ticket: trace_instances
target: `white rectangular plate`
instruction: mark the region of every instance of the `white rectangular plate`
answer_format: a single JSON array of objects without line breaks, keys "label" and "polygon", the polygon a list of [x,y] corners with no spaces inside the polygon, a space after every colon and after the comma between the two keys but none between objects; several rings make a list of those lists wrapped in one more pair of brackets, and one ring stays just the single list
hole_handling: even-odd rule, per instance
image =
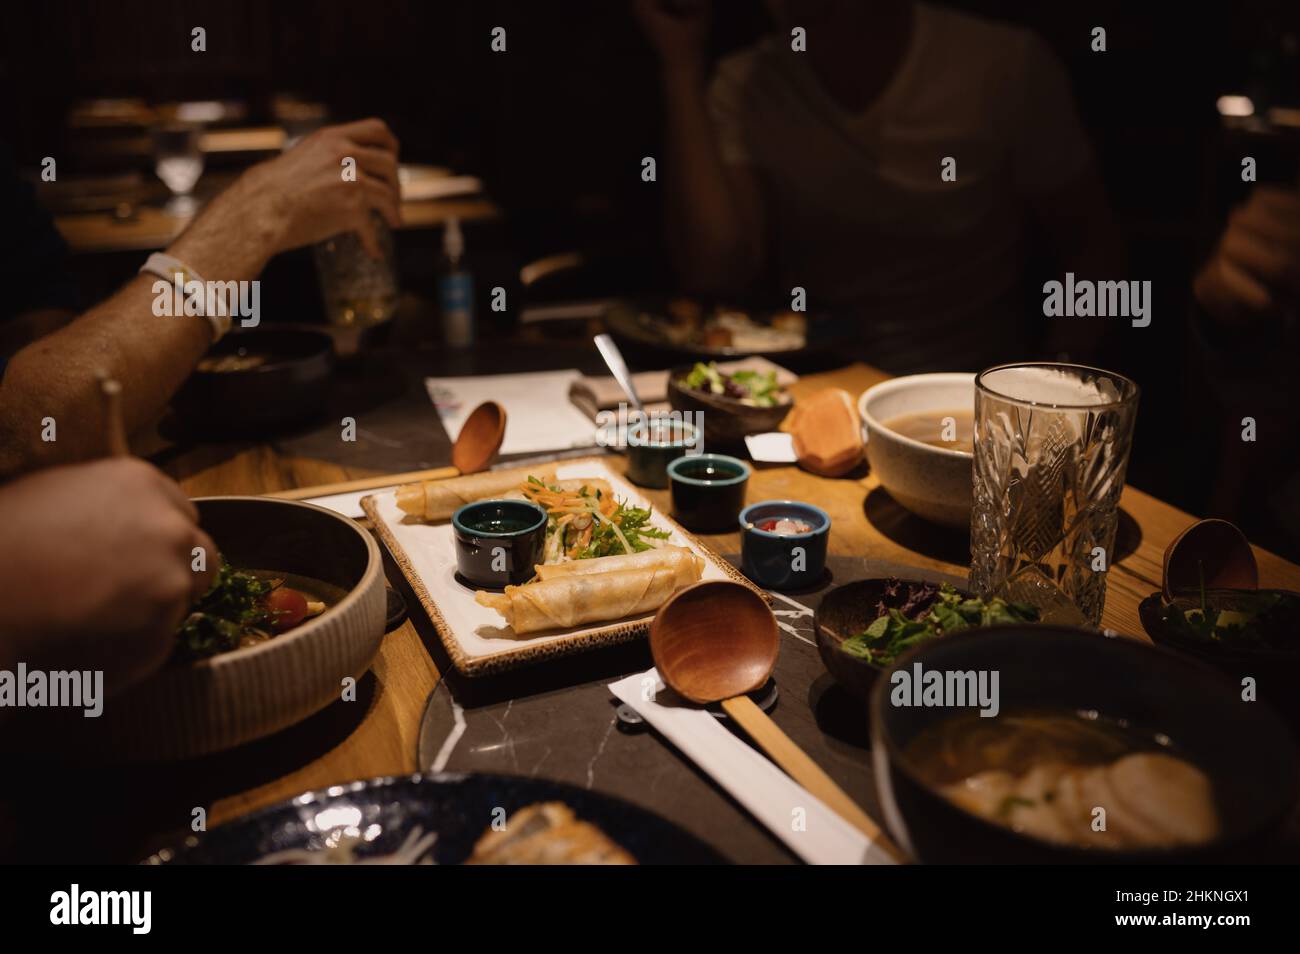
[{"label": "white rectangular plate", "polygon": [[[482,675],[578,651],[629,641],[644,635],[654,614],[525,636],[516,636],[498,613],[475,602],[475,589],[457,581],[452,527],[449,522],[431,524],[415,521],[397,507],[394,491],[389,490],[363,498],[362,506],[432,620],[456,668],[469,676]],[[702,579],[731,579],[757,589],[723,559],[655,507],[650,523],[672,534],[666,543],[689,548],[706,561]],[[639,507],[652,507],[650,501],[598,459],[592,458],[560,464],[556,479],[601,478],[609,481],[617,497]],[[521,483],[528,471],[521,470]]]}]

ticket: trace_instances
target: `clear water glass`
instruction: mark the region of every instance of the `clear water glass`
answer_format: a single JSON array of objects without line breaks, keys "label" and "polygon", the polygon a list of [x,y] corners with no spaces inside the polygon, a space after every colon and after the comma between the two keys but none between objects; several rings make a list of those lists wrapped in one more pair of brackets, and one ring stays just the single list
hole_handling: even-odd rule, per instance
[{"label": "clear water glass", "polygon": [[371,258],[354,231],[342,233],[314,246],[313,253],[328,320],[333,326],[345,328],[365,328],[391,320],[396,310],[399,295],[393,235],[386,222],[376,213],[371,212],[381,256],[378,260]]},{"label": "clear water glass", "polygon": [[156,127],[152,131],[152,138],[156,173],[173,195],[165,208],[170,214],[181,216],[191,215],[196,211],[197,203],[192,194],[203,172],[204,159],[201,147],[202,128],[196,124],[172,123]]},{"label": "clear water glass", "polygon": [[971,587],[983,597],[999,596],[1038,605],[1047,621],[1099,626],[1118,523],[1118,509],[1133,437],[1139,393],[1136,383],[1116,373],[1077,365],[1034,363],[998,366],[981,372],[976,379],[974,435],[974,496],[971,531]]}]

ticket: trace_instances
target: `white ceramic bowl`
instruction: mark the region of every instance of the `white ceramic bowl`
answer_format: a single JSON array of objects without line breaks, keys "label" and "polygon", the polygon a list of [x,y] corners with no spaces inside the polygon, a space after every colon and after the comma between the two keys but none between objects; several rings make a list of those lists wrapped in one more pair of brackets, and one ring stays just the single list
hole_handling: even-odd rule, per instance
[{"label": "white ceramic bowl", "polygon": [[380,551],[374,539],[353,521],[313,504],[260,497],[217,497],[195,499],[202,523],[229,562],[236,567],[275,570],[316,578],[347,593],[324,613],[267,642],[190,663],[172,663],[142,683],[106,701],[98,729],[103,731],[102,743],[113,755],[133,759],[175,759],[228,749],[281,730],[303,720],[342,698],[344,677],[360,678],[368,669],[383,640],[386,610],[384,574]]},{"label": "white ceramic bowl", "polygon": [[858,400],[869,466],[889,495],[910,511],[932,522],[955,528],[970,529],[973,453],[929,445],[886,428],[883,423],[914,412],[963,409],[974,410],[974,373],[932,373],[893,378],[867,389]]}]

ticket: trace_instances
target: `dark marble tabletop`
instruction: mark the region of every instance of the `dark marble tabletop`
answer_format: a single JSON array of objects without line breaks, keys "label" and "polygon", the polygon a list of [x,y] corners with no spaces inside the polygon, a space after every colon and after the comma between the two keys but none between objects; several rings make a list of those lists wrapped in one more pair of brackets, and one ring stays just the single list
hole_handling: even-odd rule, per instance
[{"label": "dark marble tabletop", "polygon": [[[620,797],[653,811],[693,833],[737,863],[789,863],[798,859],[717,785],[646,724],[629,728],[617,715],[617,702],[606,687],[621,677],[653,667],[647,642],[638,642],[485,678],[469,679],[456,674],[444,656],[434,658],[448,675],[429,698],[419,738],[418,760],[421,768],[461,772],[491,772],[550,778]],[[852,580],[890,575],[933,576],[881,561],[831,556],[828,577],[814,590],[774,598],[773,607],[782,631],[781,653],[774,675],[779,697],[771,713],[773,720],[875,818],[880,818],[870,764],[868,719],[865,705],[834,682],[820,661],[815,642],[813,611],[829,588]]]}]

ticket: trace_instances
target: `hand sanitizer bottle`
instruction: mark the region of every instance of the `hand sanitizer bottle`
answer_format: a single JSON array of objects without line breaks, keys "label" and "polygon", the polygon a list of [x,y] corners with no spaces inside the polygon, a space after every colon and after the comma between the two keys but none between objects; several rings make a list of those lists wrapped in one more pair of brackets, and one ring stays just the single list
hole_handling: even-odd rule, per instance
[{"label": "hand sanitizer bottle", "polygon": [[475,336],[473,279],[464,262],[464,239],[457,217],[447,219],[443,234],[443,251],[438,270],[438,294],[444,341],[449,347],[460,349],[473,346]]}]

